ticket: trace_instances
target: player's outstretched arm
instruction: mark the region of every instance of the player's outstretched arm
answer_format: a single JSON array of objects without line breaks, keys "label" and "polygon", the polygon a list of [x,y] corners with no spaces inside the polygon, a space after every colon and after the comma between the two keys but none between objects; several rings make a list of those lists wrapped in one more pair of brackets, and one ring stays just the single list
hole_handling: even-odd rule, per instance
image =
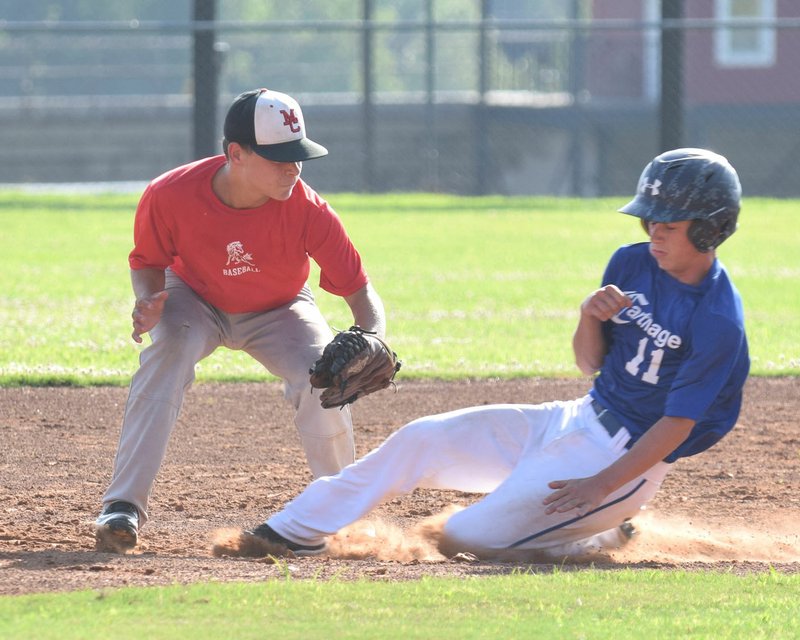
[{"label": "player's outstretched arm", "polygon": [[353,313],[354,324],[367,331],[374,333],[381,339],[385,339],[386,324],[384,304],[372,285],[368,283],[354,293],[344,298]]},{"label": "player's outstretched arm", "polygon": [[610,319],[624,308],[631,306],[632,302],[616,285],[606,285],[590,294],[582,303],[580,309],[580,317],[578,325],[573,336],[573,350],[578,368],[586,375],[592,375],[601,368],[607,349],[607,345],[602,330],[602,323]]},{"label": "player's outstretched arm", "polygon": [[583,515],[600,506],[609,494],[638,477],[667,456],[687,438],[695,424],[692,419],[664,416],[653,425],[636,443],[631,449],[616,461],[592,477],[586,478],[550,481],[547,486],[555,490],[542,501],[547,506],[546,513],[567,512],[576,509],[579,515]]}]

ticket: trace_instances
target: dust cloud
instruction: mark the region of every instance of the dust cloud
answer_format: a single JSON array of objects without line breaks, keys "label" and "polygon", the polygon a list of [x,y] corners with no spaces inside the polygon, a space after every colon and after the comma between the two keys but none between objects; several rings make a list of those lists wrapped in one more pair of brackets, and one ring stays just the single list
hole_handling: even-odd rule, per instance
[{"label": "dust cloud", "polygon": [[[476,552],[478,556],[448,550],[442,534],[444,525],[451,515],[463,507],[452,505],[440,513],[422,520],[412,528],[404,528],[378,516],[366,518],[350,525],[328,539],[328,554],[331,558],[407,563],[419,562],[436,563],[453,559],[461,561],[492,560],[514,562],[557,562],[570,561],[578,563],[596,562],[625,564],[651,562],[675,564],[729,562],[791,563],[800,561],[800,520],[796,517],[787,517],[782,521],[770,520],[751,527],[670,516],[647,510],[632,520],[637,532],[623,548],[595,551],[584,555],[558,559],[540,550],[490,551]],[[265,542],[252,542],[252,537],[239,537],[239,530],[219,530],[215,536],[214,555],[265,556],[285,556],[285,550]]]},{"label": "dust cloud", "polygon": [[328,542],[329,554],[333,557],[343,559],[358,559],[373,558],[380,561],[411,562],[441,562],[447,559],[437,550],[444,525],[453,513],[463,508],[453,505],[438,514],[426,518],[410,529],[406,530],[379,517],[367,518],[352,524],[331,537]]},{"label": "dust cloud", "polygon": [[[760,523],[760,527],[736,525],[670,516],[647,510],[633,521],[637,534],[622,548],[568,559],[578,562],[603,560],[621,564],[649,562],[661,562],[673,564],[728,562],[755,562],[780,563],[800,561],[800,517],[787,517],[782,521],[772,520]],[[452,506],[448,510],[422,521],[414,529],[406,530],[378,518],[359,521],[329,539],[329,555],[343,559],[359,559],[372,558],[383,561],[409,562],[413,561],[436,562],[448,559],[439,550],[444,522],[461,507]],[[491,553],[478,555],[485,560],[528,561],[532,562],[553,561],[553,558],[539,552],[521,550],[513,554]]]},{"label": "dust cloud", "polygon": [[788,516],[781,520],[776,518],[758,522],[746,527],[741,525],[695,518],[690,519],[664,515],[657,512],[645,512],[633,521],[638,531],[629,544],[611,554],[614,559],[621,562],[635,562],[650,561],[675,563],[728,561],[777,563],[800,561],[800,515]]}]

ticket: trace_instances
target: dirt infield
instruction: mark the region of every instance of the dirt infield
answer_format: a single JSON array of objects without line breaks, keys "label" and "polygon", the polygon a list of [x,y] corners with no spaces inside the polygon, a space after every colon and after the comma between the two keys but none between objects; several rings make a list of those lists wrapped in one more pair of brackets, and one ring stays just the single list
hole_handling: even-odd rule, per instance
[{"label": "dirt infield", "polygon": [[[333,542],[334,557],[290,559],[275,565],[264,559],[214,557],[210,551],[213,538],[224,527],[252,527],[302,489],[310,479],[292,424],[292,415],[277,384],[196,385],[188,395],[150,503],[150,520],[134,553],[126,556],[95,552],[92,524],[109,478],[127,389],[117,388],[0,388],[0,594],[213,581],[254,581],[286,578],[403,580],[429,575],[487,575],[521,570],[550,571],[551,566],[480,562],[468,557],[443,558],[417,528],[454,504],[467,504],[477,496],[443,491],[418,491],[379,507],[372,522],[359,524]],[[716,568],[743,573],[773,568],[794,574],[800,569],[800,379],[750,379],[746,388],[745,406],[738,427],[709,453],[679,462],[650,508],[637,519],[638,534],[626,549],[597,562],[610,570],[624,567],[677,569]],[[387,390],[358,402],[354,408],[358,453],[364,454],[402,424],[418,416],[470,405],[500,402],[531,402],[576,397],[588,390],[587,380],[531,380],[440,383],[400,381],[396,394]]]}]

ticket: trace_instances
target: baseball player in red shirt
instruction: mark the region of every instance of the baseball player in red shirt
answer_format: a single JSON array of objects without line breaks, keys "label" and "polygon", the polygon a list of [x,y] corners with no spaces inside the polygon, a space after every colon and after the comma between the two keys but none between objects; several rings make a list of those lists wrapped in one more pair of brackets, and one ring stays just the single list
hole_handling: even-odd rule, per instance
[{"label": "baseball player in red shirt", "polygon": [[98,547],[122,551],[135,547],[139,529],[147,520],[148,499],[196,364],[221,346],[245,351],[284,382],[285,396],[296,409],[295,422],[313,476],[333,475],[355,459],[350,409],[322,409],[318,395],[310,393],[309,369],[334,335],[317,307],[307,281],[312,257],[321,269],[319,287],[344,298],[352,312],[355,325],[385,336],[385,313],[381,299],[371,285],[359,255],[333,208],[300,178],[302,162],[327,155],[327,149],[307,138],[301,108],[291,96],[262,88],[237,96],[229,109],[224,124],[223,154],[175,168],[152,181],[143,193],[136,212],[133,249],[128,257],[135,300],[132,338],[139,344],[148,332],[153,343],[141,352],[140,367],[131,381],[111,483],[103,498],[103,508],[95,524]]}]

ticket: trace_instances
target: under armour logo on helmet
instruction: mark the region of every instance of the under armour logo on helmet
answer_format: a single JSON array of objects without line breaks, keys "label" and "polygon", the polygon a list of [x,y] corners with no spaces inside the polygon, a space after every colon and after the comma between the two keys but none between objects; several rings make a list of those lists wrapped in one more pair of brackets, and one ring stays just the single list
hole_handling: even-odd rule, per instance
[{"label": "under armour logo on helmet", "polygon": [[290,109],[288,112],[285,110],[280,110],[280,113],[284,116],[284,120],[283,125],[288,126],[293,133],[299,133],[301,130],[298,119],[294,112],[294,109]]},{"label": "under armour logo on helmet", "polygon": [[659,195],[660,191],[659,187],[663,184],[658,178],[652,183],[644,182],[639,190],[643,193],[645,193],[647,189],[650,189],[650,195],[654,196]]}]

